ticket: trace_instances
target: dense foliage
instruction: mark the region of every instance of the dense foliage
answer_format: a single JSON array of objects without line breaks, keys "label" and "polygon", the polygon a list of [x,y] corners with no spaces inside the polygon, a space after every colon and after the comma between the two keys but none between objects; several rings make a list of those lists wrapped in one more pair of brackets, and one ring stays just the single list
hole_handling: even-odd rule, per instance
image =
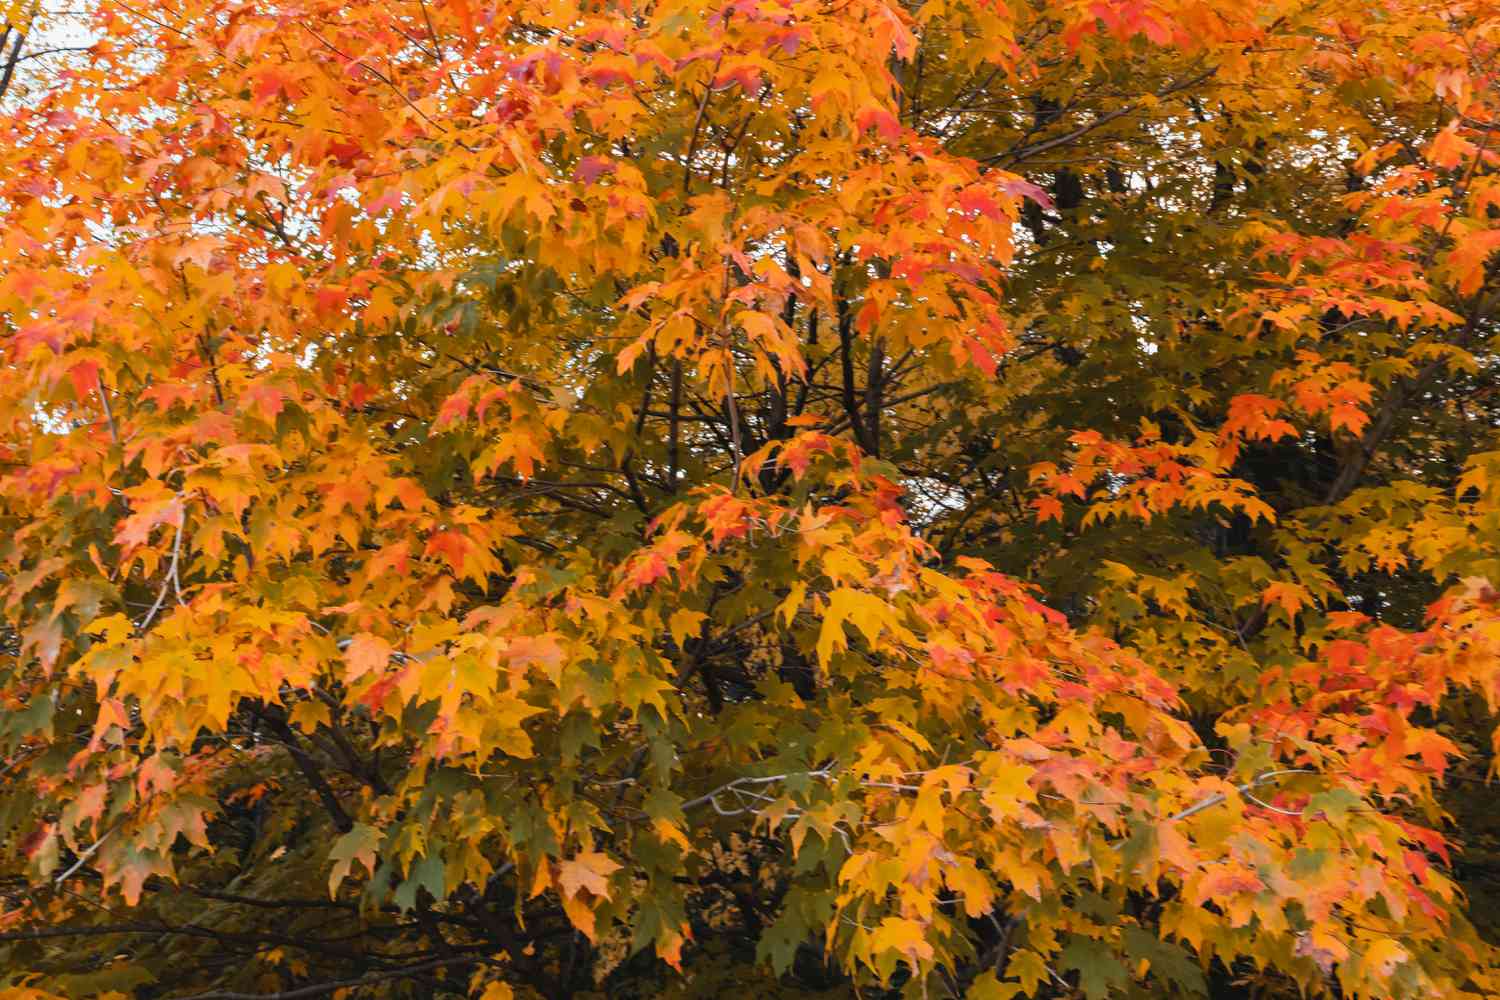
[{"label": "dense foliage", "polygon": [[1500,240],[1500,8],[1487,0],[298,0],[99,0],[56,53],[26,62],[57,13],[12,4],[0,62],[0,984],[6,997],[509,996],[1474,997],[1500,992],[1492,711],[1500,692]]}]

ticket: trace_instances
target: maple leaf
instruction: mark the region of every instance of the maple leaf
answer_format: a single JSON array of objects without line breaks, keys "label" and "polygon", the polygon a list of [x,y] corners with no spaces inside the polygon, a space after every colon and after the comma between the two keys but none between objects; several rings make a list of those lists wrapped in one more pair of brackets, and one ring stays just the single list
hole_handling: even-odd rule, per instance
[{"label": "maple leaf", "polygon": [[72,383],[76,396],[81,399],[85,398],[99,387],[98,377],[101,369],[99,365],[93,361],[83,360],[71,366],[68,370],[68,376]]},{"label": "maple leaf", "polygon": [[278,386],[264,383],[258,383],[243,390],[240,397],[240,407],[242,411],[256,413],[269,422],[274,422],[276,418],[284,409],[287,395],[283,389]]},{"label": "maple leaf", "polygon": [[928,940],[928,929],[917,921],[905,918],[889,917],[883,919],[871,936],[870,947],[873,952],[894,951],[915,961],[932,957],[934,951]]},{"label": "maple leaf", "polygon": [[1091,1000],[1104,1000],[1116,989],[1122,987],[1128,978],[1128,972],[1115,956],[1111,954],[1103,943],[1095,939],[1074,935],[1062,952],[1061,957],[1064,967],[1077,972],[1084,996]]},{"label": "maple leaf", "polygon": [[1361,962],[1369,971],[1373,979],[1378,982],[1385,982],[1395,971],[1397,967],[1409,959],[1409,954],[1399,943],[1389,938],[1382,938],[1371,943],[1364,951]]},{"label": "maple leaf", "polygon": [[856,118],[856,123],[861,130],[875,131],[886,141],[893,142],[900,138],[901,132],[900,122],[890,111],[879,107],[870,107],[862,110]]},{"label": "maple leaf", "polygon": [[1051,197],[1045,190],[1022,177],[1002,175],[996,181],[997,186],[1003,191],[1018,199],[1026,199],[1034,202],[1046,210],[1055,210],[1055,205]]},{"label": "maple leaf", "polygon": [[446,398],[440,408],[434,424],[435,427],[442,427],[463,421],[468,415],[471,407],[471,400],[467,390],[461,390]]},{"label": "maple leaf", "polygon": [[1296,429],[1285,420],[1275,419],[1283,406],[1281,401],[1256,394],[1245,394],[1234,397],[1229,404],[1229,418],[1222,429],[1225,435],[1242,434],[1252,439],[1273,441],[1283,437],[1296,435]]},{"label": "maple leaf", "polygon": [[1265,588],[1261,597],[1263,606],[1277,605],[1284,613],[1289,620],[1294,619],[1302,607],[1309,603],[1309,595],[1305,588],[1292,583],[1282,582],[1274,582]]},{"label": "maple leaf", "polygon": [[1014,978],[1019,981],[1023,992],[1028,995],[1035,995],[1038,984],[1049,979],[1048,969],[1043,959],[1037,952],[1023,948],[1015,951],[1011,956],[1006,967],[1007,978]]},{"label": "maple leaf", "polygon": [[348,668],[346,675],[347,680],[351,682],[357,680],[367,674],[382,672],[389,662],[392,654],[392,649],[385,640],[367,633],[360,633],[351,639],[345,651]]},{"label": "maple leaf", "polygon": [[1055,520],[1061,522],[1063,518],[1063,506],[1057,498],[1048,496],[1034,498],[1030,501],[1031,505],[1036,512],[1036,519],[1038,523],[1043,523],[1049,520]]},{"label": "maple leaf", "polygon": [[610,898],[608,877],[622,867],[604,854],[596,852],[584,852],[558,864],[557,880],[566,895],[571,897],[583,893],[606,899]]},{"label": "maple leaf", "polygon": [[338,888],[350,873],[355,862],[361,863],[369,874],[374,874],[376,854],[382,839],[379,829],[363,824],[355,824],[348,832],[343,834],[333,845],[328,856],[333,863],[328,880],[329,898],[336,898]]},{"label": "maple leaf", "polygon": [[615,173],[616,165],[609,159],[592,155],[583,157],[575,168],[574,177],[586,185],[595,184],[600,178]]}]

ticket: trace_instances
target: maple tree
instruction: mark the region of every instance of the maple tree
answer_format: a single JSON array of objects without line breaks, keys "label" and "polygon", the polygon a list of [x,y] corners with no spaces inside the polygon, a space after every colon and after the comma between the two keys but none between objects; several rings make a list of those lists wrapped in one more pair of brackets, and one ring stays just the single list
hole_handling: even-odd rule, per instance
[{"label": "maple tree", "polygon": [[0,125],[0,628],[0,972],[6,997],[739,995],[1484,997],[1500,990],[1486,789],[1500,681],[1500,316],[1500,9],[1482,0],[1108,0],[346,1],[104,0],[87,8],[87,42],[29,67],[20,49],[52,12],[6,7]]}]

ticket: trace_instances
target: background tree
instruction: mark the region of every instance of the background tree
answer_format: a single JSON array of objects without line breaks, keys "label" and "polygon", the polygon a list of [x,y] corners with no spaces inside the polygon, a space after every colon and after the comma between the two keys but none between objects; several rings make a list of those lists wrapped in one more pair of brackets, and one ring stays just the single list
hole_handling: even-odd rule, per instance
[{"label": "background tree", "polygon": [[1500,690],[1500,450],[1496,391],[1497,10],[1482,1],[1227,0],[570,2],[108,2],[94,10],[88,48],[34,81],[0,123],[0,503],[3,616],[0,964],[16,997],[584,996],[804,995],[1019,996],[1486,996],[1495,993],[1490,711]]}]

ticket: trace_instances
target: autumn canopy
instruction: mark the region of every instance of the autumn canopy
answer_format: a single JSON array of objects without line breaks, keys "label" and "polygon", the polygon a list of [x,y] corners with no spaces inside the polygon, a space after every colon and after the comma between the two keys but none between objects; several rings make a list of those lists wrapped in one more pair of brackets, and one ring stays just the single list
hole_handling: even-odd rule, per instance
[{"label": "autumn canopy", "polygon": [[0,997],[1052,997],[1486,997],[1500,994],[1500,794],[1488,788],[1500,677],[1500,5],[1486,0],[91,0],[66,8],[10,2],[0,55]]}]

